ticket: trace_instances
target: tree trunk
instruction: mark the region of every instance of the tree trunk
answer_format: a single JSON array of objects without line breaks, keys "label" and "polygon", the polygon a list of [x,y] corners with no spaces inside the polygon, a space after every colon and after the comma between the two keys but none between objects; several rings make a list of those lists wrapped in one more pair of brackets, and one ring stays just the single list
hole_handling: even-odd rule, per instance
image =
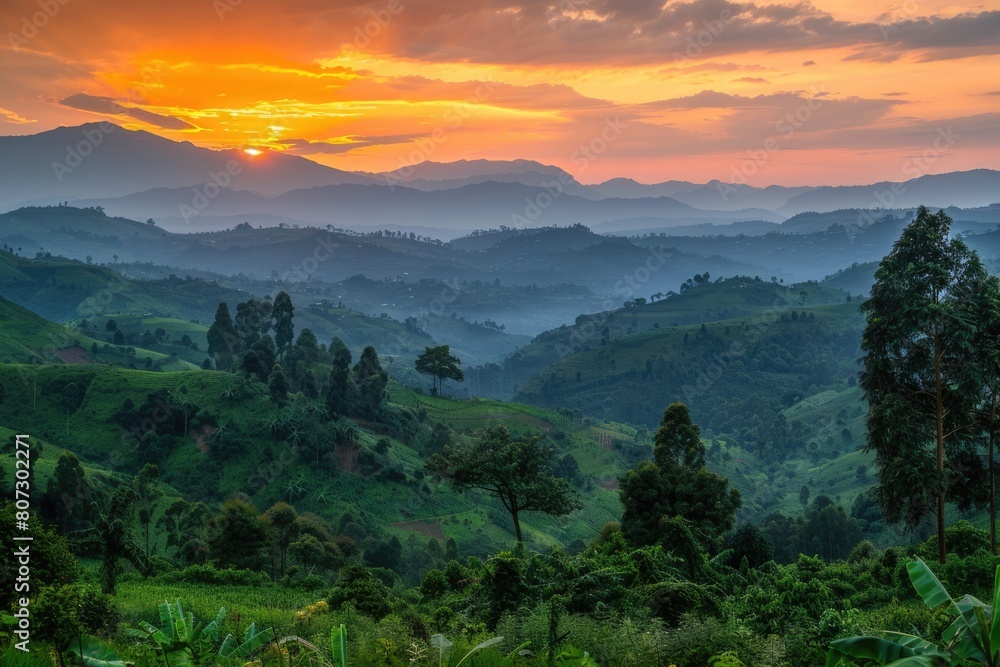
[{"label": "tree trunk", "polygon": [[[943,408],[940,341],[936,331],[934,344],[935,352],[935,379],[937,442],[937,471],[942,477],[944,470],[944,453]],[[945,494],[943,486],[938,494],[937,528],[938,536],[938,552],[939,562],[943,564],[946,562],[945,523]]]},{"label": "tree trunk", "polygon": [[991,552],[996,555],[996,488],[995,465],[995,428],[997,401],[997,395],[993,393],[989,429],[989,464],[990,486],[989,511],[990,517],[990,532]]},{"label": "tree trunk", "polygon": [[516,539],[519,544],[523,543],[523,538],[517,511],[512,511],[511,513],[515,529]]}]

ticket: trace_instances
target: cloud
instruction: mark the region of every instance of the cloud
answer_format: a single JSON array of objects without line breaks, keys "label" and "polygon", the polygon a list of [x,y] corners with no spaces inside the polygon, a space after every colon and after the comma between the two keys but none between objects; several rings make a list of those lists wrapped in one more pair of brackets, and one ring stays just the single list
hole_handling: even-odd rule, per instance
[{"label": "cloud", "polygon": [[138,107],[129,107],[123,106],[110,97],[102,97],[79,93],[59,100],[59,104],[72,108],[99,114],[125,116],[166,130],[179,130],[196,129],[195,126],[179,118],[154,113]]},{"label": "cloud", "polygon": [[770,82],[768,80],[760,77],[743,77],[732,80],[735,83],[743,83],[762,84],[766,84]]},{"label": "cloud", "polygon": [[13,124],[28,124],[37,122],[37,120],[26,118],[13,111],[0,107],[0,116],[5,122]]},{"label": "cloud", "polygon": [[816,62],[812,60],[809,60],[802,63],[802,66],[807,67],[816,65]]}]

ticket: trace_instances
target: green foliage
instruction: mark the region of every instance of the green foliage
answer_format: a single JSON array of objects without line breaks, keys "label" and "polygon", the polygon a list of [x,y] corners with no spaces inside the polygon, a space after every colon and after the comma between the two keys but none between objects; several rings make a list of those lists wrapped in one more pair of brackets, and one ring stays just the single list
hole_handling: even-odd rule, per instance
[{"label": "green foliage", "polygon": [[156,645],[158,654],[163,660],[164,667],[190,667],[213,651],[219,640],[219,628],[225,616],[225,609],[220,608],[214,620],[206,624],[195,622],[192,612],[185,612],[179,599],[174,604],[163,603],[158,606],[160,623],[158,627],[146,622],[140,622],[141,633]]},{"label": "green foliage", "polygon": [[155,466],[147,465],[130,481],[123,484],[113,492],[107,507],[99,515],[96,521],[97,535],[99,542],[102,561],[101,566],[102,587],[105,594],[114,595],[117,581],[123,570],[122,560],[128,562],[147,575],[151,572],[151,565],[148,558],[138,545],[134,537],[132,525],[136,503],[139,497],[140,489],[148,479],[157,477],[158,472]]},{"label": "green foliage", "polygon": [[460,367],[462,361],[450,353],[450,349],[447,345],[432,347],[426,347],[424,353],[418,356],[415,365],[417,372],[426,375],[431,375],[435,381],[434,393],[439,393],[444,379],[451,379],[458,382],[464,381],[464,375]]},{"label": "green foliage", "polygon": [[334,667],[348,667],[346,644],[347,638],[347,630],[343,623],[331,630],[331,647],[332,659]]},{"label": "green foliage", "polygon": [[892,632],[882,633],[881,637],[863,636],[835,641],[831,644],[827,666],[834,667],[849,658],[865,658],[875,660],[881,664],[894,665],[980,664],[994,666],[1000,658],[1000,623],[994,623],[994,609],[1000,609],[1000,566],[996,567],[992,604],[987,604],[967,594],[956,602],[927,565],[919,558],[906,565],[913,587],[929,609],[944,609],[951,621],[941,633],[942,644],[938,645],[916,636]]},{"label": "green foliage", "polygon": [[233,498],[223,503],[218,514],[210,520],[208,527],[209,534],[208,541],[209,553],[214,562],[221,568],[256,570],[264,569],[267,562],[265,550],[268,543],[268,527],[252,505],[246,501],[238,498]]},{"label": "green foliage", "polygon": [[698,544],[707,549],[714,548],[725,532],[731,529],[741,502],[739,491],[730,488],[726,479],[704,467],[704,451],[695,425],[691,423],[689,412],[683,404],[672,404],[665,412],[663,422],[656,435],[655,462],[643,462],[621,479],[621,498],[624,509],[622,520],[622,532],[631,545],[640,546],[660,543],[673,544],[663,530],[675,517],[684,521]]},{"label": "green foliage", "polygon": [[89,635],[81,634],[70,640],[64,650],[71,664],[83,667],[125,667],[125,662],[109,647],[102,640]]},{"label": "green foliage", "polygon": [[481,433],[475,446],[447,448],[429,458],[424,468],[435,478],[448,480],[456,489],[478,489],[495,495],[511,515],[518,542],[524,541],[519,518],[522,512],[540,511],[555,516],[565,515],[578,508],[579,504],[575,494],[566,480],[555,478],[547,464],[551,453],[540,448],[536,439],[513,439],[508,429],[502,425],[488,428]]},{"label": "green foliage", "polygon": [[[274,628],[267,628],[263,630],[258,630],[255,623],[251,623],[242,636],[242,640],[236,640],[232,634],[227,635],[219,648],[218,654],[226,658],[235,657],[248,660],[264,647],[275,639]],[[220,609],[220,615],[217,620],[221,619],[223,611]]]},{"label": "green foliage", "polygon": [[349,565],[341,570],[339,581],[332,589],[327,599],[328,604],[334,609],[339,609],[346,603],[350,603],[359,611],[377,620],[384,618],[390,611],[390,595],[389,588],[373,574],[363,568],[353,565]]},{"label": "green foliage", "polygon": [[[862,344],[864,369],[858,379],[869,405],[867,449],[874,452],[878,476],[877,492],[887,520],[915,526],[932,511],[938,515],[939,559],[943,562],[946,554],[944,512],[945,500],[954,500],[966,507],[985,498],[987,487],[968,483],[972,469],[983,467],[975,453],[975,407],[983,389],[982,355],[977,347],[977,329],[991,327],[997,309],[982,306],[988,301],[997,302],[996,284],[986,280],[987,275],[977,255],[958,238],[950,238],[952,220],[943,211],[933,215],[922,206],[878,268],[870,298],[860,307],[867,320]],[[953,470],[957,483],[950,483],[944,460],[962,465],[963,470]]]}]

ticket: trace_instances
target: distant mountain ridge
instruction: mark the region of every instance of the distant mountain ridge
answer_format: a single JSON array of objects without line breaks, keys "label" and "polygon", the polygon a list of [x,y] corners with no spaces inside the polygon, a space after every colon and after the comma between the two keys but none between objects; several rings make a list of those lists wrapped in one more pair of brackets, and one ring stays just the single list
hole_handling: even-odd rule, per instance
[{"label": "distant mountain ridge", "polygon": [[274,195],[296,188],[349,183],[373,183],[371,177],[330,168],[298,156],[270,152],[254,157],[240,150],[215,151],[184,142],[176,142],[148,132],[130,130],[106,122],[86,124],[78,127],[62,127],[35,135],[19,136],[0,136],[0,207],[15,208],[20,204],[37,201],[46,203],[81,198],[111,198],[159,187],[189,187],[210,181],[213,174],[229,174],[229,187]]},{"label": "distant mountain ridge", "polygon": [[239,149],[213,150],[104,122],[55,129],[33,135],[0,137],[0,210],[12,210],[26,204],[51,204],[62,201],[109,208],[109,212],[142,220],[152,216],[170,229],[207,230],[206,218],[249,215],[358,228],[394,228],[410,226],[461,232],[500,226],[539,226],[582,223],[592,225],[632,219],[663,220],[640,228],[652,228],[754,221],[775,223],[804,212],[822,213],[853,208],[904,208],[924,204],[936,207],[982,207],[1000,200],[1000,171],[984,169],[924,176],[896,183],[887,181],[861,186],[757,187],[713,181],[701,184],[676,179],[647,185],[628,178],[616,178],[594,185],[582,184],[561,168],[532,160],[463,160],[446,163],[427,161],[386,173],[358,173],[339,170],[296,155],[270,150],[255,156]]}]

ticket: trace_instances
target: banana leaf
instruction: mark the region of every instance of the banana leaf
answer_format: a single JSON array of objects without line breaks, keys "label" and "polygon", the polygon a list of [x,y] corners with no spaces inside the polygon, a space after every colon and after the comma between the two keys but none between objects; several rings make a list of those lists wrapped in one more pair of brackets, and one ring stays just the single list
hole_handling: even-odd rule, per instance
[{"label": "banana leaf", "polygon": [[98,638],[88,635],[79,635],[70,642],[65,652],[71,657],[71,662],[86,667],[125,667],[123,660],[109,647]]},{"label": "banana leaf", "polygon": [[891,633],[886,637],[862,636],[838,640],[831,643],[827,661],[827,667],[835,667],[846,659],[872,659],[884,665],[896,667],[943,667],[950,664],[951,655],[932,644],[918,637],[896,633]]},{"label": "banana leaf", "polygon": [[331,647],[333,663],[335,667],[347,667],[346,648],[346,644],[347,632],[344,623],[331,629]]},{"label": "banana leaf", "polygon": [[499,636],[483,642],[471,649],[459,662],[456,667],[460,666],[467,659],[473,654],[483,649],[496,644],[502,642],[504,638]]}]

